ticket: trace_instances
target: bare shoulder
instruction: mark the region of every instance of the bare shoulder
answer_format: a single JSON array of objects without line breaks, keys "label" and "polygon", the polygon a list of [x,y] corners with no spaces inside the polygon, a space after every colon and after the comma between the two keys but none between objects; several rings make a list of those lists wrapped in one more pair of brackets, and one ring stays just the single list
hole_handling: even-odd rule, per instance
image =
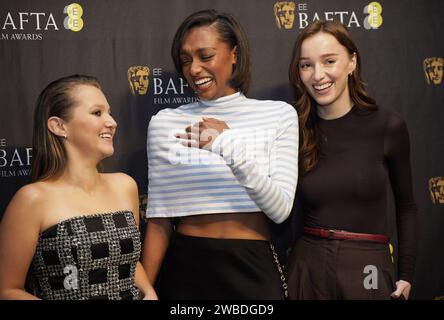
[{"label": "bare shoulder", "polygon": [[108,183],[119,186],[120,188],[124,187],[128,187],[132,188],[137,187],[137,185],[134,179],[130,176],[126,174],[121,172],[116,172],[118,173],[110,173],[102,174],[102,176],[105,180],[107,184]]},{"label": "bare shoulder", "polygon": [[25,220],[28,222],[40,223],[42,216],[42,209],[48,198],[48,191],[49,189],[45,182],[38,182],[23,186],[18,190],[9,203],[5,213],[4,218],[10,220]]},{"label": "bare shoulder", "polygon": [[48,188],[44,182],[38,182],[36,183],[32,183],[24,186],[19,189],[11,200],[11,204],[15,204],[16,205],[33,207],[39,204],[44,201],[47,195]]},{"label": "bare shoulder", "polygon": [[102,176],[105,180],[110,189],[113,190],[113,194],[118,198],[121,204],[126,204],[133,213],[138,224],[139,197],[138,193],[138,189],[136,181],[130,176],[124,173],[118,173],[102,174]]},{"label": "bare shoulder", "polygon": [[101,174],[107,184],[111,190],[115,190],[119,194],[125,193],[130,195],[134,194],[138,194],[138,189],[136,181],[130,176],[124,173],[119,172],[117,173],[113,173]]}]

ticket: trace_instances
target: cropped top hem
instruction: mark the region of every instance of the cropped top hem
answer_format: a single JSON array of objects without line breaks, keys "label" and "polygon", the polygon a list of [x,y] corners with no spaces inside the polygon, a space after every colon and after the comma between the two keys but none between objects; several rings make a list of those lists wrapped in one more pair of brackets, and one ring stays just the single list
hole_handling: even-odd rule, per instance
[{"label": "cropped top hem", "polygon": [[262,211],[258,208],[254,209],[228,209],[223,211],[223,212],[219,209],[214,210],[208,209],[203,210],[199,211],[188,212],[178,211],[171,213],[170,212],[166,213],[159,213],[147,214],[146,217],[147,219],[152,218],[167,218],[184,217],[201,215],[218,214],[242,213],[257,213]]}]

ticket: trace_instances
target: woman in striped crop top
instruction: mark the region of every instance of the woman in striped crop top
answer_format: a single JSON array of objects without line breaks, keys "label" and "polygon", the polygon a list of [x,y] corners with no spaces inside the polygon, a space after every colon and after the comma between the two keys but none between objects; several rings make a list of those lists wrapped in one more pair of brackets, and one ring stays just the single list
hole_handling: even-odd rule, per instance
[{"label": "woman in striped crop top", "polygon": [[152,283],[156,282],[159,299],[283,299],[286,295],[285,280],[273,246],[270,242],[267,219],[279,224],[286,219],[291,211],[297,182],[298,130],[298,118],[295,109],[285,102],[255,100],[246,97],[250,78],[250,59],[247,39],[241,26],[231,15],[209,10],[193,13],[181,25],[176,33],[172,47],[172,55],[177,72],[185,78],[198,97],[199,101],[173,109],[163,109],[150,120],[148,131],[148,172],[149,178],[147,216],[148,222],[143,251],[143,264]]}]

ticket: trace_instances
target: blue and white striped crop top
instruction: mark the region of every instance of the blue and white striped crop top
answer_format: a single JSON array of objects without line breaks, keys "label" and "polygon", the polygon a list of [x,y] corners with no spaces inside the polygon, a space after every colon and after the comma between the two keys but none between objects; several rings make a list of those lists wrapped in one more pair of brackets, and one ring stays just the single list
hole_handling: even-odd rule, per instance
[{"label": "blue and white striped crop top", "polygon": [[[153,116],[149,124],[147,144],[148,164],[148,201],[146,218],[165,217],[174,217],[216,213],[253,212],[263,211],[273,222],[280,223],[287,218],[292,208],[298,177],[298,118],[295,109],[290,105],[281,101],[268,101],[249,99],[240,92],[214,100],[202,100],[173,109],[164,109]],[[211,151],[183,146],[175,134],[184,132],[186,127],[202,120],[202,117],[210,117],[225,121],[230,128],[226,130],[215,139]]]}]

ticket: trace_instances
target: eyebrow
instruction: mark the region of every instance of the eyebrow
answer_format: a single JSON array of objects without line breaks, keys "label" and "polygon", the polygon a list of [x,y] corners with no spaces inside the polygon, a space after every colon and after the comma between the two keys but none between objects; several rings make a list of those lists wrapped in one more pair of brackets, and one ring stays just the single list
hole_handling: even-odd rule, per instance
[{"label": "eyebrow", "polygon": [[104,108],[106,109],[110,112],[111,111],[111,107],[107,108],[105,105],[101,104],[96,104],[92,106],[91,105],[91,109],[98,107],[100,108]]},{"label": "eyebrow", "polygon": [[[204,51],[209,49],[216,50],[216,48],[214,47],[203,47],[205,48],[200,48],[196,50],[199,54],[200,53]],[[181,50],[179,54],[182,55],[188,55],[190,54],[186,51]]]},{"label": "eyebrow", "polygon": [[[321,58],[324,58],[332,56],[337,56],[340,54],[332,53],[329,53],[321,55]],[[305,57],[300,57],[300,60],[308,60],[311,58]]]}]

